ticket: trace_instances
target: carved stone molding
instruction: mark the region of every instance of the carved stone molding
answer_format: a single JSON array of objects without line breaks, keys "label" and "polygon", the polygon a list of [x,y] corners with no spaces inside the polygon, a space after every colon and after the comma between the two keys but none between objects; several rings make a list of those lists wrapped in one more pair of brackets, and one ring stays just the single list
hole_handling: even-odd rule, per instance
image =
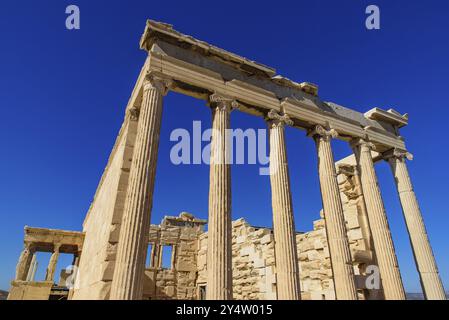
[{"label": "carved stone molding", "polygon": [[376,148],[375,144],[365,139],[357,138],[359,139],[353,139],[350,143],[351,147],[354,148],[360,147],[363,148],[368,148],[371,152],[371,150],[375,150]]},{"label": "carved stone molding", "polygon": [[270,124],[272,126],[280,126],[284,127],[286,125],[292,126],[295,123],[291,119],[289,115],[285,113],[281,115],[280,113],[273,109],[272,108],[267,115],[266,119]]},{"label": "carved stone molding", "polygon": [[209,96],[209,105],[213,108],[219,108],[228,112],[230,112],[234,110],[239,108],[239,104],[238,103],[235,99],[222,95],[218,93],[214,93]]},{"label": "carved stone molding", "polygon": [[407,151],[396,148],[394,148],[382,154],[383,158],[385,161],[389,161],[391,159],[397,159],[402,161],[406,159],[410,161],[413,160],[413,155]]},{"label": "carved stone molding", "polygon": [[329,140],[333,138],[337,138],[339,136],[338,132],[334,129],[329,129],[329,130],[320,125],[316,125],[314,128],[308,131],[307,136],[311,137],[316,138],[318,137],[322,139]]},{"label": "carved stone molding", "polygon": [[163,96],[165,96],[168,92],[170,88],[173,84],[173,81],[170,79],[160,75],[156,73],[149,73],[145,78],[145,80],[143,86],[143,90],[146,91],[151,89],[155,89]]}]

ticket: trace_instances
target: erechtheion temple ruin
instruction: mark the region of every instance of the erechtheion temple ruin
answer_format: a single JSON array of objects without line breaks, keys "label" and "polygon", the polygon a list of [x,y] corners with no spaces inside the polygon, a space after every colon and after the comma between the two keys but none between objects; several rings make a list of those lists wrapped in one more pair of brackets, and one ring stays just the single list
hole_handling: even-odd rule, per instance
[{"label": "erechtheion temple ruin", "polygon": [[[140,45],[148,54],[126,108],[125,117],[106,167],[80,232],[25,227],[24,249],[19,260],[9,299],[245,299],[319,300],[406,299],[397,259],[374,167],[375,163],[384,160],[389,162],[394,176],[424,294],[427,299],[445,299],[445,294],[405,162],[412,159],[398,130],[408,124],[408,116],[378,108],[362,113],[319,99],[317,86],[308,82],[298,83],[276,74],[274,69],[244,58],[178,32],[170,25],[148,20]],[[209,205],[208,220],[201,220],[186,212],[166,216],[160,224],[150,224],[164,95],[171,91],[204,100],[211,111],[212,123]],[[225,135],[233,110],[264,118],[268,125],[273,224],[271,228],[252,226],[244,218],[231,222],[231,166],[225,161],[228,145]],[[314,139],[318,157],[318,170],[323,206],[320,219],[314,222],[310,232],[297,232],[294,222],[284,132],[286,126],[306,130],[305,139]],[[36,252],[52,252],[45,281],[34,281]],[[73,254],[73,271],[63,270],[59,282],[55,282],[55,267],[60,253]],[[341,139],[351,146],[353,153],[338,161],[334,160],[331,144],[332,139]],[[380,285],[374,288],[369,286],[373,266],[377,267]],[[163,266],[162,259],[165,250],[171,251],[171,263]],[[73,286],[67,286],[67,277],[73,277]]]}]

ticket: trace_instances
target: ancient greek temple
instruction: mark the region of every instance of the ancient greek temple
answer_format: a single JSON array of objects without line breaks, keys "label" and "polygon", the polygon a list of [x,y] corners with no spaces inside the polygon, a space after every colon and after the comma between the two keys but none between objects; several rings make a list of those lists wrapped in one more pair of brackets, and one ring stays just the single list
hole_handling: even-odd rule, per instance
[{"label": "ancient greek temple", "polygon": [[[17,265],[16,279],[12,281],[9,299],[205,299],[216,300],[239,299],[335,299],[340,300],[373,299],[402,300],[406,297],[385,209],[376,175],[375,164],[380,161],[388,161],[394,177],[424,294],[427,299],[445,299],[445,294],[406,164],[411,158],[399,130],[408,124],[408,117],[393,110],[374,109],[361,113],[333,103],[322,101],[318,95],[318,86],[307,82],[298,83],[276,74],[274,69],[226,51],[176,31],[168,24],[148,20],[139,47],[149,52],[128,103],[124,120],[106,167],[80,232],[25,227],[25,246]],[[211,113],[212,127],[209,202],[208,220],[202,220],[187,212],[165,217],[160,224],[150,224],[164,99],[168,92],[179,93],[204,100]],[[232,112],[244,112],[264,119],[269,129],[269,147],[273,226],[269,228],[252,226],[244,218],[231,222],[231,167],[225,160],[229,145],[225,132],[229,128]],[[309,233],[295,230],[285,136],[285,126],[306,130],[305,139],[314,139],[318,159],[317,167],[321,189],[323,210]],[[73,286],[67,285],[67,270],[56,285],[55,268],[60,253],[73,254]],[[35,280],[36,252],[52,252],[46,278],[40,281]],[[335,139],[346,141],[354,152],[347,157],[335,162],[331,142]],[[367,284],[374,270],[378,270],[380,278],[377,289]],[[164,265],[162,256],[170,251],[170,264]]]}]

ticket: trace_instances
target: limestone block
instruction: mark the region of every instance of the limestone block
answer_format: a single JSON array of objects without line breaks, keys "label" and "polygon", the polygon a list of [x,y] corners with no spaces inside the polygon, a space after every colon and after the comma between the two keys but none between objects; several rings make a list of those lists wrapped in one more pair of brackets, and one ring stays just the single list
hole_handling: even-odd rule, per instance
[{"label": "limestone block", "polygon": [[12,281],[10,292],[8,296],[8,300],[48,300],[53,282],[34,282],[16,281]]},{"label": "limestone block", "polygon": [[298,254],[298,258],[300,261],[304,261],[307,260],[308,256],[308,254],[304,252],[302,252]]},{"label": "limestone block", "polygon": [[193,261],[190,261],[178,259],[177,262],[176,267],[175,267],[177,271],[182,271],[186,272],[195,271],[197,270],[197,266],[195,265]]},{"label": "limestone block", "polygon": [[348,237],[349,241],[355,241],[361,239],[363,239],[363,235],[361,229],[351,229],[353,230],[349,230],[347,234],[348,234]]},{"label": "limestone block", "polygon": [[261,228],[259,229],[254,232],[254,236],[257,238],[260,238],[264,236],[265,235],[270,233],[270,230],[269,229]]},{"label": "limestone block", "polygon": [[272,234],[267,234],[261,238],[261,244],[267,244],[271,242],[272,242],[273,237]]},{"label": "limestone block", "polygon": [[314,242],[314,249],[323,249],[324,247],[324,245],[321,239],[316,239]]},{"label": "limestone block", "polygon": [[318,251],[316,250],[311,250],[307,252],[308,258],[309,261],[318,260],[320,260],[321,257]]},{"label": "limestone block", "polygon": [[253,267],[256,268],[264,268],[265,266],[265,260],[263,259],[255,259],[253,262]]},{"label": "limestone block", "polygon": [[237,244],[241,244],[245,242],[246,238],[247,237],[242,236],[238,236],[237,238],[236,236],[236,242]]},{"label": "limestone block", "polygon": [[346,220],[346,225],[347,229],[355,229],[360,227],[359,220],[357,215],[347,215],[345,216]]},{"label": "limestone block", "polygon": [[325,221],[322,219],[318,220],[317,220],[313,222],[313,226],[314,230],[318,230],[324,228],[325,226]]},{"label": "limestone block", "polygon": [[101,280],[106,281],[112,281],[113,277],[114,269],[115,265],[115,261],[106,261],[102,263],[101,264]]},{"label": "limestone block", "polygon": [[254,253],[254,247],[247,246],[240,249],[240,255],[241,257],[248,256]]},{"label": "limestone block", "polygon": [[235,228],[242,226],[246,223],[246,222],[244,218],[241,218],[237,220],[232,222],[232,227]]},{"label": "limestone block", "polygon": [[116,256],[118,244],[116,243],[112,243],[108,242],[107,247],[105,253],[105,261],[114,261],[116,260]]},{"label": "limestone block", "polygon": [[327,247],[326,246],[323,250],[322,254],[323,258],[329,258],[330,256],[329,248]]},{"label": "limestone block", "polygon": [[113,243],[117,243],[119,239],[120,231],[120,224],[113,224],[110,226],[109,235],[109,242]]},{"label": "limestone block", "polygon": [[321,238],[326,237],[325,229],[318,229],[320,230],[315,230],[308,232],[308,237],[311,238]]},{"label": "limestone block", "polygon": [[305,262],[301,263],[301,266],[303,270],[315,270],[320,268],[320,261],[316,260],[317,261]]},{"label": "limestone block", "polygon": [[308,239],[304,241],[303,241],[298,244],[298,251],[301,252],[305,252],[314,249],[314,246],[312,241],[309,241]]}]

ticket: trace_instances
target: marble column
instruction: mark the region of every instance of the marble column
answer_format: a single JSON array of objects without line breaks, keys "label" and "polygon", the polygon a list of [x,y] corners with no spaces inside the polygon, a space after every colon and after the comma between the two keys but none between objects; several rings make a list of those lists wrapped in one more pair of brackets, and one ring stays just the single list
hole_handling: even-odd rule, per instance
[{"label": "marble column", "polygon": [[26,281],[30,281],[30,282],[34,281],[35,277],[35,275],[37,267],[37,259],[36,254],[33,254],[32,257],[29,270],[27,274]]},{"label": "marble column", "polygon": [[374,146],[370,143],[360,139],[353,142],[353,145],[359,168],[360,176],[367,209],[368,218],[372,235],[384,293],[385,299],[390,300],[405,300],[405,294],[400,273],[397,259],[389,227],[383,202],[380,191],[372,157],[371,151]]},{"label": "marble column", "polygon": [[55,243],[53,252],[50,258],[46,273],[46,281],[50,281],[54,282],[54,278],[57,264],[60,252],[59,253],[60,245]]},{"label": "marble column", "polygon": [[78,268],[80,259],[81,252],[76,252],[78,253],[74,254],[72,262],[72,266],[76,267],[77,268]]},{"label": "marble column", "polygon": [[[71,274],[71,280],[72,286],[76,283],[79,272],[79,268],[80,258],[82,252],[80,251],[78,251],[74,256],[72,261]],[[66,282],[67,284],[67,279]],[[72,289],[74,288],[70,288]]]},{"label": "marble column", "polygon": [[149,267],[152,268],[156,268],[157,266],[156,262],[157,256],[157,244],[153,242],[150,255],[150,263]]},{"label": "marble column", "polygon": [[420,209],[407,168],[406,162],[406,158],[411,159],[411,155],[404,151],[395,149],[384,154],[385,159],[389,162],[394,176],[408,231],[417,267],[426,299],[431,300],[446,300],[445,292],[441,281],[436,263],[427,234]]},{"label": "marble column", "polygon": [[158,246],[158,253],[157,264],[157,268],[162,269],[163,262],[162,260],[163,254],[163,250],[164,246],[161,244],[159,245]]},{"label": "marble column", "polygon": [[284,126],[294,124],[286,114],[282,115],[273,110],[268,113],[269,138],[270,148],[270,177],[272,196],[273,222],[273,226],[275,245],[276,276],[277,278],[277,296],[279,300],[300,300],[300,293],[299,270],[297,255],[296,236],[293,213],[287,157],[285,141],[285,131]]},{"label": "marble column", "polygon": [[23,251],[21,253],[18,263],[16,267],[16,275],[15,280],[19,280],[25,281],[27,277],[30,267],[31,262],[34,254],[34,251],[31,244],[30,243],[26,243],[25,242]]},{"label": "marble column", "polygon": [[230,114],[233,108],[236,107],[236,102],[231,99],[216,94],[210,95],[210,105],[212,109],[212,126],[210,171],[209,207],[208,230],[207,263],[207,287],[206,296],[207,300],[231,300],[233,292],[232,287],[232,232],[231,209],[231,176],[229,156],[230,154],[228,129],[230,129]]},{"label": "marble column", "polygon": [[131,112],[130,121],[138,120],[137,131],[129,177],[118,245],[116,262],[111,289],[110,300],[128,300],[141,299],[143,294],[143,282],[146,252],[148,243],[153,194],[162,114],[162,104],[163,96],[167,93],[170,81],[150,73],[146,78],[143,87],[143,98],[139,113]]},{"label": "marble column", "polygon": [[344,214],[333,154],[331,146],[331,138],[339,136],[335,130],[327,130],[321,126],[317,126],[308,134],[315,139],[318,156],[318,167],[325,222],[326,226],[327,239],[329,247],[333,275],[335,286],[335,291],[337,300],[357,300],[357,292],[355,283],[351,252],[349,246]]}]

